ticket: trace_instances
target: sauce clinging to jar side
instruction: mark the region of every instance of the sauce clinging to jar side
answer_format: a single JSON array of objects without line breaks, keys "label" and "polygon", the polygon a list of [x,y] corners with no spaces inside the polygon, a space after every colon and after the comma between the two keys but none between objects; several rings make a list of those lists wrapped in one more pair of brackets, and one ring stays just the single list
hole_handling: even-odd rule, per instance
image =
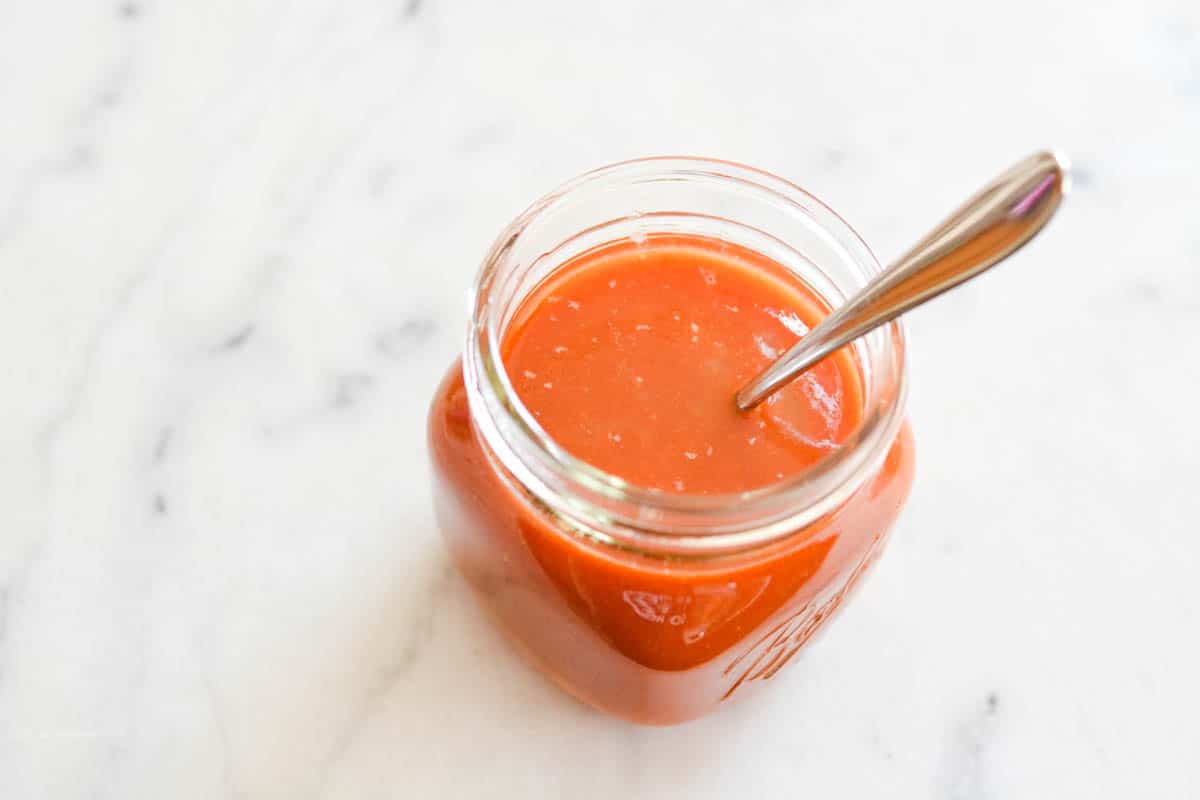
[{"label": "sauce clinging to jar side", "polygon": [[[512,483],[500,478],[472,416],[460,365],[455,364],[436,394],[429,427],[439,521],[457,564],[518,647],[566,690],[598,707],[640,723],[668,724],[702,715],[747,684],[772,677],[830,616],[875,557],[908,492],[913,472],[912,436],[905,425],[879,468],[836,510],[770,545],[728,555],[679,559],[624,550],[577,533]],[[576,457],[639,486],[674,494],[725,494],[763,487],[798,473],[826,456],[852,435],[863,419],[862,375],[852,350],[839,351],[750,413],[738,412],[732,399],[737,389],[827,313],[829,306],[812,288],[766,256],[716,239],[671,234],[614,242],[584,253],[550,275],[525,298],[502,336],[502,361],[521,402],[555,441]]]}]

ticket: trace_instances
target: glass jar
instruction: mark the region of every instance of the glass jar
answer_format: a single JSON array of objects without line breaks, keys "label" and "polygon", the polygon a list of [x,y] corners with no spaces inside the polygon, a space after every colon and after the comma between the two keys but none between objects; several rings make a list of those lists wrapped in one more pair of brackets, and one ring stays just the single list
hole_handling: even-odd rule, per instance
[{"label": "glass jar", "polygon": [[488,254],[474,286],[471,321],[463,360],[453,365],[434,397],[428,425],[437,517],[452,556],[472,587],[519,650],[567,691],[597,707],[641,724],[672,724],[699,716],[774,676],[833,614],[878,555],[907,495],[913,475],[913,441],[904,417],[904,338],[898,322],[876,330],[850,345],[863,384],[863,422],[844,444],[808,469],[779,483],[734,495],[675,495],[637,487],[575,458],[552,441],[521,402],[499,356],[503,335],[520,303],[542,279],[579,253],[603,243],[664,233],[703,235],[756,251],[800,276],[835,307],[880,271],[879,264],[856,233],[821,201],[776,176],[729,162],[687,158],[653,158],[617,164],[585,174],[539,200],[507,227]]}]

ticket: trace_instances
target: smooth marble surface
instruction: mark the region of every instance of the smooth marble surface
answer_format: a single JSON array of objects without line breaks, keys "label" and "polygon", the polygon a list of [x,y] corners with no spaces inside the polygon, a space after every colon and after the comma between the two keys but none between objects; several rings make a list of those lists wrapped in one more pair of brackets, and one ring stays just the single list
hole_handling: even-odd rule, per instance
[{"label": "smooth marble surface", "polygon": [[[1190,0],[1137,3],[553,3],[438,0],[13,3],[0,16],[0,645],[0,798],[267,798],[1200,797],[1200,490],[1200,226],[1200,7]],[[1076,191],[1046,237],[1008,266],[913,316],[911,414],[919,441],[919,481],[887,555],[841,619],[763,693],[696,723],[672,729],[637,729],[581,708],[519,662],[480,613],[442,547],[430,514],[422,419],[434,383],[461,346],[467,286],[491,238],[528,202],[577,171],[647,153],[697,153],[750,162],[796,180],[839,209],[886,258],[1008,162],[1046,144],[1064,149],[1077,163]]]}]

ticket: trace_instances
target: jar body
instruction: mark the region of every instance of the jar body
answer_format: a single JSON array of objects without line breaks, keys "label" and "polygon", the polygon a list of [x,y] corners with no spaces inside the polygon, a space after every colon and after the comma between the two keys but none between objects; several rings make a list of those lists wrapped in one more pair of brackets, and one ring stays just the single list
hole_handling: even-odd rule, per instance
[{"label": "jar body", "polygon": [[644,553],[579,534],[513,480],[491,454],[469,401],[461,363],[454,364],[439,387],[431,408],[428,427],[437,518],[452,556],[481,601],[524,655],[567,691],[595,707],[642,724],[672,724],[698,717],[775,675],[834,614],[879,553],[909,491],[914,469],[913,439],[907,424],[898,428],[882,460],[835,509],[806,525],[768,543],[732,553],[683,559]]}]

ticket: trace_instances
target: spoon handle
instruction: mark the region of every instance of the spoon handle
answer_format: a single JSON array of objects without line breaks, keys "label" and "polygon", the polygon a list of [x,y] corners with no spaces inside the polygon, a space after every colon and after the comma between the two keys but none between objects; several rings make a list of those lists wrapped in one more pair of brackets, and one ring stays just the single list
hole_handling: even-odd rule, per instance
[{"label": "spoon handle", "polygon": [[789,350],[739,391],[735,400],[740,409],[747,410],[833,352],[879,326],[974,277],[1018,250],[1044,227],[1058,207],[1066,191],[1067,169],[1063,160],[1049,152],[1039,152],[1019,162],[993,180],[849,300],[812,329]]}]

